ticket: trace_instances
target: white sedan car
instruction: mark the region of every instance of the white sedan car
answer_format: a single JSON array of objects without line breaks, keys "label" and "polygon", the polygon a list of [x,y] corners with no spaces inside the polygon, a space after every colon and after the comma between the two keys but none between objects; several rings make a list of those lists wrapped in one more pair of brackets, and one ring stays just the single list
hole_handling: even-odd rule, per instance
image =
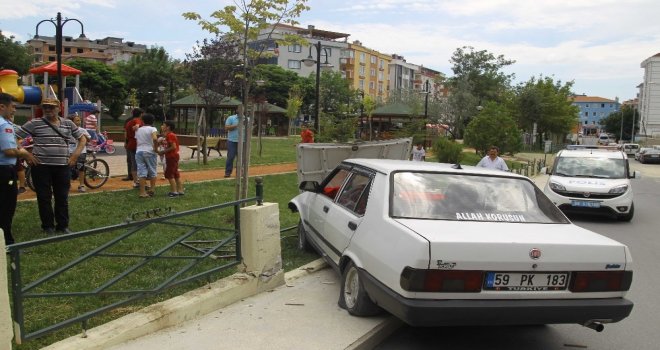
[{"label": "white sedan car", "polygon": [[302,193],[290,201],[289,208],[300,213],[299,248],[318,251],[342,277],[340,305],[356,316],[375,315],[383,308],[412,326],[532,324],[576,323],[601,331],[604,323],[621,321],[631,313],[634,303],[624,298],[632,282],[632,261],[629,250],[625,245],[572,224],[556,206],[526,177],[506,172],[445,164],[375,159],[350,159],[343,162],[320,184],[306,180],[299,185]]}]

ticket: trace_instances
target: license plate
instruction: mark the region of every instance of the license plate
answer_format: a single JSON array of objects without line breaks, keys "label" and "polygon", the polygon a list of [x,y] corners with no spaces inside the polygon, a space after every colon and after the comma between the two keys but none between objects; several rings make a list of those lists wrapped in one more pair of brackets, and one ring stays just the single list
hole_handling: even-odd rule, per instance
[{"label": "license plate", "polygon": [[649,156],[653,157],[651,158],[656,158],[660,156],[658,155],[654,154]]},{"label": "license plate", "polygon": [[571,200],[571,205],[575,207],[598,208],[600,207],[600,202],[590,201],[583,201],[573,200],[572,202]]},{"label": "license plate", "polygon": [[528,273],[506,272],[487,272],[485,289],[499,291],[548,291],[565,290],[568,284],[569,278],[569,273],[565,272],[545,273]]}]

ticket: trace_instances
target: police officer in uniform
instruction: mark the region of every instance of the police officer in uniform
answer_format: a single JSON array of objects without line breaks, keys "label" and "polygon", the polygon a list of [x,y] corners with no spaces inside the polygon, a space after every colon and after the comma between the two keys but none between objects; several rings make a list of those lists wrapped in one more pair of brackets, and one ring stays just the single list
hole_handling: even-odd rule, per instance
[{"label": "police officer in uniform", "polygon": [[29,152],[22,148],[18,148],[13,124],[8,121],[5,116],[13,115],[15,108],[14,99],[11,95],[4,93],[0,93],[0,227],[3,231],[6,245],[13,244],[14,240],[11,230],[13,218],[15,212],[18,193],[16,163],[18,157],[26,159],[30,162],[34,162],[34,158]]}]

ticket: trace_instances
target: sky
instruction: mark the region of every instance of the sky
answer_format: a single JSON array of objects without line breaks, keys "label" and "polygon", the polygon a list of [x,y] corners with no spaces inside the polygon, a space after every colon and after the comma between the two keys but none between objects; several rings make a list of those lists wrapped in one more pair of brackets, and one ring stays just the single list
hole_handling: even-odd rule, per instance
[{"label": "sky", "polygon": [[[301,26],[313,25],[317,28],[351,34],[348,41],[359,40],[365,46],[383,53],[402,55],[410,63],[422,65],[452,76],[450,57],[458,47],[469,46],[517,61],[504,71],[515,74],[515,83],[527,82],[531,77],[550,76],[557,81],[573,81],[574,93],[623,101],[636,97],[644,72],[640,65],[642,61],[660,52],[660,22],[656,19],[660,11],[660,0],[455,0],[308,0],[310,9],[297,19]],[[65,17],[78,19],[83,23],[86,36],[91,39],[101,39],[110,36],[150,46],[162,46],[173,58],[184,59],[198,41],[212,36],[194,22],[183,18],[181,13],[193,11],[208,19],[212,12],[235,3],[231,0],[19,0],[0,0],[0,28],[4,35],[13,35],[17,41],[25,42],[34,36],[37,23],[41,20],[55,18],[58,11]],[[76,37],[81,33],[79,24],[71,20],[63,28],[63,35]],[[54,36],[55,26],[45,21],[39,27],[39,35]]]}]

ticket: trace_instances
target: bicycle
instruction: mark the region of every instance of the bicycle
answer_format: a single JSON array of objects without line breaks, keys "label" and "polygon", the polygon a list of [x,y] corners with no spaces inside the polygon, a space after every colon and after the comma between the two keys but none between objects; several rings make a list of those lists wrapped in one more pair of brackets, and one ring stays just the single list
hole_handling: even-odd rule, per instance
[{"label": "bicycle", "polygon": [[[91,155],[91,159],[87,160],[84,164],[85,176],[83,181],[86,186],[91,189],[97,189],[103,186],[107,181],[109,177],[109,164],[104,160],[96,157],[96,152],[89,152],[88,155]],[[24,161],[26,184],[32,191],[36,191],[35,187],[31,178],[31,168],[29,164]]]},{"label": "bicycle", "polygon": [[91,140],[87,143],[86,147],[88,152],[104,152],[108,154],[114,154],[116,150],[113,144],[113,140],[109,139],[108,136],[107,131],[104,131],[98,135],[98,140]]}]

